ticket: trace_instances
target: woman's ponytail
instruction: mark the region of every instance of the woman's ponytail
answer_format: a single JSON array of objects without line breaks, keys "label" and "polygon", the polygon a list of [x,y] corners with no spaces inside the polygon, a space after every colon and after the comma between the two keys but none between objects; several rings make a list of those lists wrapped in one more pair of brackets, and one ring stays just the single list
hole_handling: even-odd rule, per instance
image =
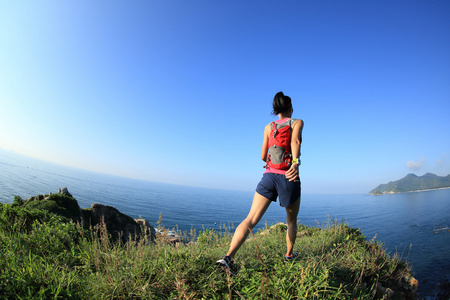
[{"label": "woman's ponytail", "polygon": [[273,109],[272,114],[275,115],[286,112],[290,110],[292,106],[291,99],[289,96],[285,96],[280,90],[275,96],[273,100]]}]

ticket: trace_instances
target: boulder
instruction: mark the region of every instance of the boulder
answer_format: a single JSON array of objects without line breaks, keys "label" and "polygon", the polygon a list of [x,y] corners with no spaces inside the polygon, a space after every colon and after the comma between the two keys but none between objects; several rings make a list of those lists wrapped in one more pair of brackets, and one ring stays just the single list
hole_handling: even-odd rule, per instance
[{"label": "boulder", "polygon": [[394,299],[415,300],[419,297],[417,295],[418,285],[418,281],[413,277],[409,274],[405,274],[400,280],[397,285],[398,286],[393,285],[389,287],[385,287],[379,282],[377,283],[376,288],[376,292],[375,299]]},{"label": "boulder", "polygon": [[417,293],[419,284],[418,280],[413,277],[409,274],[405,274],[401,279],[398,284],[400,289],[405,296],[406,299],[409,299],[413,300],[417,299]]},{"label": "boulder", "polygon": [[156,230],[153,226],[152,227],[148,221],[142,218],[136,218],[138,219],[134,219],[136,223],[140,225],[142,230],[143,228],[144,230],[144,232],[153,236],[156,234]]},{"label": "boulder", "polygon": [[61,189],[60,187],[58,194],[67,195],[65,196],[73,197],[69,192],[67,188],[68,187],[64,187]]},{"label": "boulder", "polygon": [[146,220],[142,219],[138,222],[129,216],[120,212],[120,211],[113,207],[97,203],[91,205],[90,214],[85,214],[87,217],[87,221],[91,226],[96,227],[104,225],[108,233],[115,239],[121,237],[124,242],[131,240],[138,240],[143,233],[147,233],[153,236],[156,231]]}]

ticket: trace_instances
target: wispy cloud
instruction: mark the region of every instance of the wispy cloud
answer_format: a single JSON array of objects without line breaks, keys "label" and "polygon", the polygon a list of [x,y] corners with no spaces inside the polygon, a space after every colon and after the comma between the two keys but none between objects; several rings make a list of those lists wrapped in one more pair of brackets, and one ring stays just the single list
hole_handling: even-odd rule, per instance
[{"label": "wispy cloud", "polygon": [[414,162],[410,160],[406,163],[406,167],[412,170],[418,170],[423,166],[424,162],[424,158],[423,158],[418,162]]},{"label": "wispy cloud", "polygon": [[442,157],[443,158],[437,161],[437,162],[440,167],[442,167],[444,163],[444,160],[447,158],[448,154],[443,154]]}]

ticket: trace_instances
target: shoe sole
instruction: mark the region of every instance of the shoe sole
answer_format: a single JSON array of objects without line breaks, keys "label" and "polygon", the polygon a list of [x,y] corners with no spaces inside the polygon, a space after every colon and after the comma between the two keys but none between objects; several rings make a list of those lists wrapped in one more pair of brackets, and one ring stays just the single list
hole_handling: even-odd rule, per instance
[{"label": "shoe sole", "polygon": [[285,256],[284,263],[289,263],[294,261],[299,257],[298,254],[297,255],[293,255],[293,256],[289,258]]},{"label": "shoe sole", "polygon": [[224,271],[232,276],[236,275],[235,274],[231,269],[231,267],[227,264],[225,260],[220,260],[216,262],[216,266],[218,266],[220,270]]},{"label": "shoe sole", "polygon": [[219,266],[224,267],[230,269],[230,267],[226,261],[222,259],[218,261],[217,260],[216,265]]}]

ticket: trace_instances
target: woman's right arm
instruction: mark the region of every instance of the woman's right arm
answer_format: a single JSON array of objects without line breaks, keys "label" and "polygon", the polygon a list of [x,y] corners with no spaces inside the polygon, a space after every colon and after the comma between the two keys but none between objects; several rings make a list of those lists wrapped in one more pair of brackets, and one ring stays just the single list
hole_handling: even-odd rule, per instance
[{"label": "woman's right arm", "polygon": [[269,123],[268,125],[266,125],[264,132],[264,137],[262,147],[261,158],[264,162],[265,161],[267,160],[268,148],[269,135],[271,130],[270,125]]}]

